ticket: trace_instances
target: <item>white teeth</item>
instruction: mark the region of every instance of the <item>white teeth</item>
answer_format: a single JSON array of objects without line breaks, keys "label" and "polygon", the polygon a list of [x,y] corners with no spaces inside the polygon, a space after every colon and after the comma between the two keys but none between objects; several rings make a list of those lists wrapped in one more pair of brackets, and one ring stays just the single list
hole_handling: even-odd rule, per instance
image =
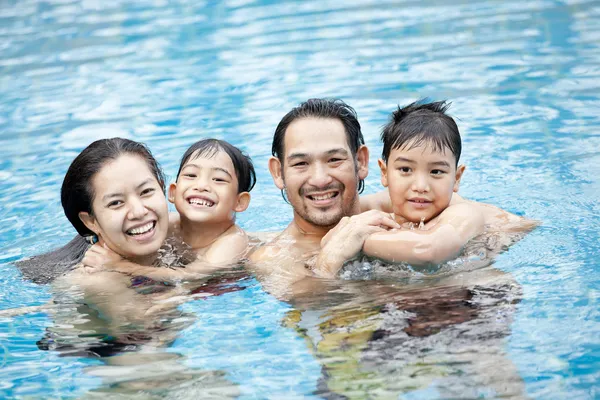
[{"label": "white teeth", "polygon": [[147,223],[147,224],[140,227],[135,228],[128,230],[128,233],[131,234],[136,235],[145,233],[149,231],[153,228],[154,223],[152,222]]},{"label": "white teeth", "polygon": [[203,199],[196,198],[193,198],[189,199],[189,201],[190,205],[191,204],[209,207],[211,207],[215,204],[213,202]]},{"label": "white teeth", "polygon": [[330,193],[322,195],[311,195],[312,199],[317,201],[326,200],[331,198],[334,197],[335,193],[331,192],[333,193]]}]

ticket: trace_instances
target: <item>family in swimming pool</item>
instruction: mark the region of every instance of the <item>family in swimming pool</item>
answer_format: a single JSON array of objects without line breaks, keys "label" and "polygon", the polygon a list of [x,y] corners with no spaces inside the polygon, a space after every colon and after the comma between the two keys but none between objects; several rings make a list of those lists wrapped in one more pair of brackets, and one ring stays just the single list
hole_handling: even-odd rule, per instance
[{"label": "family in swimming pool", "polygon": [[[287,229],[267,241],[252,247],[245,232],[235,224],[235,215],[248,207],[255,180],[254,168],[249,157],[227,142],[209,139],[194,143],[183,156],[176,182],[169,186],[168,199],[176,206],[177,214],[169,216],[163,175],[156,161],[143,145],[126,139],[104,139],[92,143],[74,160],[64,180],[61,197],[66,215],[81,236],[95,236],[98,242],[86,250],[81,266],[69,273],[88,282],[103,275],[142,276],[168,281],[203,276],[247,258],[247,265],[267,282],[288,285],[313,277],[334,278],[345,262],[361,253],[391,262],[406,262],[416,265],[439,263],[455,258],[470,240],[479,235],[526,232],[535,227],[536,223],[492,206],[466,200],[457,194],[464,167],[458,164],[461,150],[460,134],[452,118],[445,114],[447,104],[417,102],[395,111],[383,131],[384,153],[379,161],[382,185],[388,189],[375,194],[359,197],[368,171],[369,151],[365,145],[356,114],[352,108],[340,100],[310,99],[287,113],[276,128],[269,168],[275,184],[293,208],[293,218]],[[188,254],[169,268],[155,268],[167,259],[158,255],[166,240],[175,243],[176,251]]]}]

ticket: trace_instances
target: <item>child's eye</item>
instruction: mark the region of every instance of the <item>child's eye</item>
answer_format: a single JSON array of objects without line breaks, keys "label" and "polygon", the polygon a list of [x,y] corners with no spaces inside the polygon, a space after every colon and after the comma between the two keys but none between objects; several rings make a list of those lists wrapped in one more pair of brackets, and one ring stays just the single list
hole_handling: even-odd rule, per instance
[{"label": "child's eye", "polygon": [[411,168],[409,167],[399,167],[398,170],[403,173],[409,173],[411,172]]},{"label": "child's eye", "polygon": [[222,178],[213,178],[214,181],[219,182],[229,182],[226,179]]},{"label": "child's eye", "polygon": [[437,169],[435,169],[431,171],[431,174],[434,175],[442,175],[446,173],[445,171]]},{"label": "child's eye", "polygon": [[185,177],[190,178],[196,178],[197,176],[196,174],[190,173],[186,173],[182,175]]}]

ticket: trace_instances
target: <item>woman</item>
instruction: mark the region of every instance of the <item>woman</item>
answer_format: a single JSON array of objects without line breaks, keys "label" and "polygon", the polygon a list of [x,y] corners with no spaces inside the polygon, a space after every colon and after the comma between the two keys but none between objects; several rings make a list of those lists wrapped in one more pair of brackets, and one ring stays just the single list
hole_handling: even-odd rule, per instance
[{"label": "woman", "polygon": [[[90,246],[87,242],[96,243],[135,263],[146,266],[157,266],[160,260],[161,248],[167,236],[168,228],[168,210],[165,194],[165,178],[157,162],[144,145],[127,139],[113,138],[95,141],[86,148],[74,159],[67,172],[61,188],[61,201],[65,214],[80,235],[66,246],[54,252],[21,262],[19,266],[26,276],[38,282],[55,280],[55,304],[60,296],[60,305],[52,308],[64,308],[64,303],[70,303],[89,316],[87,322],[94,321],[94,326],[77,327],[82,330],[95,332],[97,337],[110,336],[126,343],[145,337],[144,343],[150,341],[163,343],[169,340],[161,334],[159,339],[151,332],[166,332],[159,318],[148,318],[148,311],[159,301],[172,296],[176,291],[174,287],[150,280],[109,271],[102,271],[90,274],[80,262],[85,252]],[[175,307],[157,307],[164,312],[173,312]],[[54,336],[48,348],[57,348]],[[27,308],[18,313],[33,311]],[[91,318],[92,314],[101,318]]]}]

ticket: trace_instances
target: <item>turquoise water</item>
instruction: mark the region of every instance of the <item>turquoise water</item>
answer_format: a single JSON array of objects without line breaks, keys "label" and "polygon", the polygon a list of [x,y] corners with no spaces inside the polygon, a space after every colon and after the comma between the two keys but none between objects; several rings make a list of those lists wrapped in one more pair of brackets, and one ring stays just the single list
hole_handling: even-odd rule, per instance
[{"label": "turquoise water", "polygon": [[[328,398],[339,391],[348,397],[383,396],[408,399],[463,397],[493,398],[503,384],[520,386],[519,395],[542,399],[591,399],[600,397],[600,261],[600,3],[592,1],[474,1],[466,2],[356,1],[258,2],[247,0],[215,1],[3,1],[0,9],[0,309],[45,303],[51,297],[49,288],[23,281],[11,262],[60,246],[75,234],[60,208],[59,188],[68,164],[83,147],[99,137],[123,136],[146,142],[172,178],[182,152],[201,137],[221,137],[246,150],[254,159],[258,177],[250,208],[237,219],[247,231],[283,230],[292,213],[272,183],[266,167],[275,125],[290,108],[309,97],[341,97],[357,110],[371,154],[371,172],[366,183],[366,194],[380,190],[376,159],[381,150],[377,134],[394,107],[425,96],[453,101],[451,111],[463,133],[463,161],[467,166],[461,194],[544,222],[540,228],[498,258],[493,267],[508,277],[514,289],[494,303],[484,292],[476,316],[457,310],[457,322],[443,322],[439,333],[403,336],[404,291],[392,282],[341,283],[337,291],[359,299],[365,291],[371,296],[353,304],[345,299],[316,298],[302,303],[286,303],[265,292],[254,278],[245,279],[240,290],[186,303],[180,309],[193,317],[170,347],[155,352],[172,357],[160,364],[170,373],[152,373],[165,379],[159,389],[119,384],[128,379],[128,370],[100,359],[61,356],[59,352],[39,350],[36,343],[55,322],[44,313],[0,319],[0,397],[91,398],[116,391],[124,396],[194,398],[212,395],[248,398]],[[326,347],[345,348],[317,326],[349,313],[350,333],[375,324],[384,338],[332,354]],[[412,293],[417,305],[405,312],[418,314],[431,305]],[[349,395],[349,381],[363,386]],[[350,371],[345,377],[334,366]]]}]

